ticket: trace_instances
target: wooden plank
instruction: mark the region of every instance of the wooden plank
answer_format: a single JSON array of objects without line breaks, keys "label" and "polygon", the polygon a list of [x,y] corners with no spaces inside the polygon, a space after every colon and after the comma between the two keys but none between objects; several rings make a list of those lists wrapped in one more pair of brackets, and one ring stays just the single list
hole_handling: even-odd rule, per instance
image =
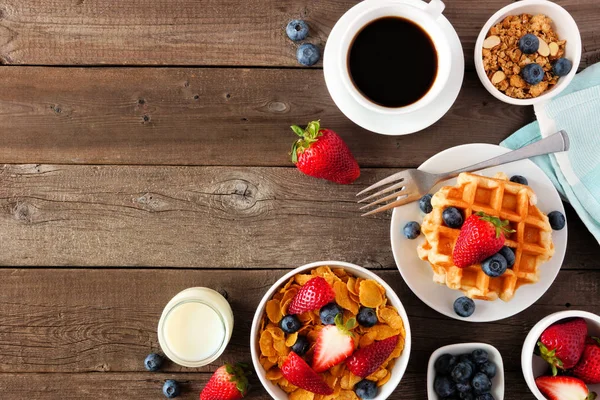
[{"label": "wooden plank", "polygon": [[[211,372],[223,361],[249,361],[249,331],[256,306],[265,292],[287,270],[259,270],[243,271],[215,270],[143,270],[1,269],[0,274],[0,290],[4,299],[0,308],[0,389],[19,398],[51,398],[69,382],[73,382],[71,398],[80,398],[97,386],[99,398],[115,398],[115,390],[122,390],[129,398],[136,399],[156,393],[162,379],[169,377],[192,383],[190,392],[197,393],[206,379],[206,375],[186,372]],[[426,307],[410,291],[396,271],[377,271],[398,294],[407,309],[413,333],[413,350],[406,378],[394,398],[424,398],[424,376],[429,355],[440,346],[456,342],[483,341],[491,343],[501,351],[506,369],[508,398],[528,398],[520,369],[520,346],[529,330],[543,315],[565,309],[567,301],[570,307],[595,312],[600,311],[600,304],[597,296],[600,271],[562,271],[553,287],[534,306],[510,319],[489,323],[471,325],[467,331],[463,322],[447,318]],[[202,285],[226,292],[235,314],[236,328],[228,349],[221,359],[210,366],[199,369],[184,368],[168,363],[161,374],[144,372],[142,361],[147,353],[159,350],[155,330],[162,309],[169,299],[180,290],[193,285]],[[440,336],[436,327],[444,325],[444,335]],[[111,384],[115,389],[107,392],[101,390]],[[262,391],[258,391],[255,398],[266,398]]]},{"label": "wooden plank", "polygon": [[533,110],[527,107],[516,107],[496,101],[483,87],[474,72],[467,74],[463,89],[455,105],[441,121],[419,134],[397,137],[379,135],[365,131],[348,120],[336,107],[326,90],[321,70],[199,69],[46,68],[2,68],[0,99],[0,159],[6,163],[119,164],[290,166],[289,151],[295,136],[288,127],[292,124],[305,124],[314,119],[321,119],[324,125],[336,130],[347,142],[361,166],[389,167],[416,166],[432,155],[449,147],[472,142],[498,143],[511,133],[533,119]]},{"label": "wooden plank", "polygon": [[[289,268],[318,259],[338,259],[376,268],[395,268],[389,240],[389,214],[363,219],[356,203],[355,192],[393,172],[389,169],[364,169],[356,185],[342,186],[304,176],[294,168],[109,166],[33,165],[6,165],[0,169],[0,241],[8,251],[0,252],[0,265],[21,266],[132,266],[230,268]],[[598,257],[598,246],[573,213],[569,213],[571,240],[563,268],[594,268]]]},{"label": "wooden plank", "polygon": [[[276,0],[256,0],[251,2],[235,0],[124,0],[117,3],[109,0],[5,0],[0,9],[0,59],[3,64],[18,65],[98,65],[102,64],[125,65],[239,65],[248,66],[298,66],[295,59],[295,45],[285,36],[284,27],[292,18],[305,18],[311,27],[310,41],[323,47],[334,24],[345,11],[355,4],[357,0],[336,0],[283,2]],[[506,4],[506,0],[491,0],[479,2],[475,8],[471,0],[447,0],[445,14],[454,25],[463,43],[468,68],[472,68],[472,58],[474,42],[482,26],[493,13]],[[600,41],[593,31],[600,21],[595,0],[560,0],[559,3],[572,13],[580,28],[584,45],[583,66],[598,61],[600,54]]]}]

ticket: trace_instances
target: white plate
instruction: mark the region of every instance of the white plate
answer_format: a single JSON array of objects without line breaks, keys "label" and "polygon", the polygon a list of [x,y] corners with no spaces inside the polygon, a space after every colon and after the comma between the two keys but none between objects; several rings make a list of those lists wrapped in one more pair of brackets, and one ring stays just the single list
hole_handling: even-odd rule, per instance
[{"label": "white plate", "polygon": [[[395,208],[392,216],[391,227],[391,244],[397,266],[403,278],[412,291],[425,303],[435,310],[449,317],[472,322],[484,322],[500,320],[514,315],[524,310],[534,303],[549,289],[560,269],[564,258],[567,241],[567,225],[561,231],[553,231],[552,236],[555,248],[555,254],[549,261],[541,265],[540,281],[534,284],[522,286],[517,290],[513,299],[507,303],[501,300],[491,301],[475,300],[476,309],[473,315],[467,318],[460,317],[453,311],[453,304],[456,298],[463,296],[462,292],[438,284],[433,281],[433,273],[428,262],[421,260],[417,254],[417,246],[425,240],[422,235],[414,240],[407,240],[401,232],[406,222],[413,221],[421,223],[423,216],[416,201],[404,206]],[[512,163],[476,172],[486,176],[492,176],[498,172],[505,172],[509,177],[516,174],[525,176],[538,198],[537,206],[546,214],[555,210],[565,213],[563,205],[558,193],[544,172],[529,159]],[[434,156],[422,164],[419,169],[434,173],[439,173],[464,167],[499,155],[510,150],[495,145],[487,144],[468,144],[448,149]],[[455,185],[456,179],[443,182],[431,190],[433,194],[440,186]]]},{"label": "white plate", "polygon": [[[373,132],[388,135],[403,135],[413,133],[425,129],[439,120],[451,108],[459,93],[464,75],[464,56],[460,40],[455,30],[445,16],[440,16],[440,24],[450,44],[452,56],[450,76],[448,82],[441,95],[427,106],[412,113],[403,115],[388,115],[364,108],[357,102],[345,88],[339,75],[340,49],[333,44],[340,42],[340,36],[344,33],[341,28],[365,10],[370,2],[381,2],[381,0],[365,0],[352,8],[340,18],[330,33],[324,52],[324,72],[326,85],[331,96],[338,108],[351,120],[358,125]],[[407,3],[423,9],[428,4],[421,0],[386,0],[395,3]]]}]

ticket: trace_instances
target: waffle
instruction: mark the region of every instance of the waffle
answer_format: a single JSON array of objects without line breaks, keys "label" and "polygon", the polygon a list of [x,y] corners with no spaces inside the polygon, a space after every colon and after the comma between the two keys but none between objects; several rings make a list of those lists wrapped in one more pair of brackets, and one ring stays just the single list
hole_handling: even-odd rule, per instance
[{"label": "waffle", "polygon": [[[417,248],[420,258],[429,262],[433,270],[435,282],[463,292],[470,298],[486,300],[495,300],[499,298],[505,301],[512,299],[516,291],[521,285],[539,282],[540,265],[551,258],[554,253],[554,246],[551,239],[551,228],[547,217],[535,206],[537,199],[532,189],[527,186],[509,181],[505,174],[499,173],[493,178],[466,173],[462,173],[458,176],[457,185],[442,187],[432,198],[433,211],[425,216],[421,230],[427,240]],[[442,215],[443,210],[452,206],[458,208],[466,220],[472,213],[480,211],[509,221],[509,228],[516,232],[507,234],[505,245],[513,249],[516,257],[514,266],[498,277],[490,277],[482,271],[480,263],[464,268],[453,265],[452,252],[460,230],[447,227],[443,222]]]}]

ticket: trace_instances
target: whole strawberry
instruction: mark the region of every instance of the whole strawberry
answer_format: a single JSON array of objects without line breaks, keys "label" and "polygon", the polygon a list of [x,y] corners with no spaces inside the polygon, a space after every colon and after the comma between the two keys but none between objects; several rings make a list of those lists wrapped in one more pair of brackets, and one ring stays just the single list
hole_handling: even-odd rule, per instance
[{"label": "whole strawberry", "polygon": [[311,279],[302,286],[292,300],[289,306],[288,311],[289,314],[299,314],[318,309],[331,302],[335,299],[335,293],[331,287],[324,278],[318,276]]},{"label": "whole strawberry", "polygon": [[313,121],[308,124],[305,130],[295,125],[290,128],[300,137],[292,146],[292,161],[302,173],[313,177],[325,179],[340,184],[349,184],[355,181],[360,175],[360,169],[357,163],[346,144],[334,131],[327,129],[321,129],[319,121]]},{"label": "whole strawberry", "polygon": [[452,254],[454,265],[461,268],[476,264],[497,253],[503,246],[505,242],[505,233],[515,232],[507,228],[509,221],[503,221],[496,217],[490,216],[482,212],[477,212],[466,219],[462,226]]},{"label": "whole strawberry", "polygon": [[587,337],[582,355],[579,361],[572,371],[573,375],[583,380],[587,384],[600,384],[600,338],[596,337]]},{"label": "whole strawberry", "polygon": [[346,362],[348,369],[355,375],[364,378],[375,372],[392,353],[398,343],[399,337],[398,335],[379,341],[375,341],[370,345],[360,349],[353,354]]},{"label": "whole strawberry", "polygon": [[248,390],[248,384],[246,368],[246,364],[239,363],[234,366],[230,364],[225,364],[217,369],[208,382],[200,394],[200,400],[235,400],[243,398],[246,394]]},{"label": "whole strawberry", "polygon": [[578,362],[583,352],[587,334],[587,325],[584,319],[580,318],[576,318],[565,322],[559,323],[552,325],[545,330],[540,337],[538,344],[540,355],[545,360],[551,365],[553,375],[557,375],[557,368],[564,369],[569,369],[574,367]]},{"label": "whole strawberry", "polygon": [[281,373],[290,383],[298,387],[316,394],[329,395],[333,394],[333,390],[327,384],[302,358],[292,351],[289,354],[281,367]]}]

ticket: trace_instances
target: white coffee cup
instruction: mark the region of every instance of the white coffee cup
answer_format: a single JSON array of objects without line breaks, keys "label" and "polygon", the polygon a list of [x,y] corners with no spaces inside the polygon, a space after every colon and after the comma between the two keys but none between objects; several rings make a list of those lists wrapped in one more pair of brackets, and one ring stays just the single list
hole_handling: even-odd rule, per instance
[{"label": "white coffee cup", "polygon": [[[369,2],[370,6],[365,11],[349,22],[339,44],[342,59],[339,63],[341,80],[346,89],[360,105],[373,111],[385,114],[404,114],[412,112],[425,106],[437,98],[444,88],[448,80],[451,67],[451,50],[448,42],[438,22],[445,7],[444,3],[439,0],[432,0],[422,9],[406,3],[382,2]],[[384,17],[398,17],[406,19],[416,24],[429,35],[434,45],[437,55],[438,67],[435,79],[429,90],[422,98],[407,106],[393,108],[379,105],[364,96],[353,84],[348,67],[348,56],[354,39],[359,32],[371,22]],[[406,54],[409,63],[411,54]],[[403,43],[398,43],[399,50]],[[405,77],[409,80],[410,76]]]}]

